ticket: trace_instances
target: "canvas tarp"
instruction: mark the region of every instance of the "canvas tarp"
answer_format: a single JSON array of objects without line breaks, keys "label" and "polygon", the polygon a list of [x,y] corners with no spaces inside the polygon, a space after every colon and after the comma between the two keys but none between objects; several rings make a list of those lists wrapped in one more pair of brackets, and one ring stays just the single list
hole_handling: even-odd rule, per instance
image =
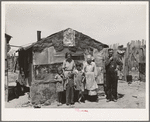
[{"label": "canvas tarp", "polygon": [[48,49],[47,48],[42,51],[43,52],[38,53],[34,53],[33,56],[33,64],[35,65],[44,64],[48,64]]},{"label": "canvas tarp", "polygon": [[41,52],[35,52],[33,58],[33,64],[36,65],[38,65],[51,64],[63,62],[64,59],[65,61],[65,56],[64,55],[56,56],[55,57],[56,52],[53,46],[52,46],[48,48],[46,48]]}]

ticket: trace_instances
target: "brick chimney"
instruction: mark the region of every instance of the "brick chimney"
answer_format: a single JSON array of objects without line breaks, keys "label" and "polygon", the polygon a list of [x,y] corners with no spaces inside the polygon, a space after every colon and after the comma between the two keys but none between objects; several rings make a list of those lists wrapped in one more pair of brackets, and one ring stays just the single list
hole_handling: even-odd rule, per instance
[{"label": "brick chimney", "polygon": [[41,31],[37,31],[37,41],[40,41],[41,39]]}]

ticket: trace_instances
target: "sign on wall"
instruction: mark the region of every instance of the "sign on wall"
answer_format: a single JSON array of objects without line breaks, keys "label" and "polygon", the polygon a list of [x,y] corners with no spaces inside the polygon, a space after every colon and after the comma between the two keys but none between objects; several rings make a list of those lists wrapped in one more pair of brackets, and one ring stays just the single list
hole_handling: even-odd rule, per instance
[{"label": "sign on wall", "polygon": [[75,31],[71,29],[69,29],[65,31],[63,36],[64,38],[63,37],[63,42],[64,46],[75,46]]}]

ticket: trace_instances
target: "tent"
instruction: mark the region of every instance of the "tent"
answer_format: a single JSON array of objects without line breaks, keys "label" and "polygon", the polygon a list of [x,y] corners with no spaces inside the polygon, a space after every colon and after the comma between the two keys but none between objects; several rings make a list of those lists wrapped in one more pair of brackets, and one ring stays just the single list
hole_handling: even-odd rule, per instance
[{"label": "tent", "polygon": [[[19,58],[19,63],[21,75],[23,72],[27,80],[25,81],[28,81],[28,85],[31,86],[31,98],[33,103],[36,102],[40,103],[50,99],[50,94],[55,94],[50,92],[54,91],[54,88],[51,89],[52,84],[54,77],[56,73],[57,67],[59,67],[65,59],[65,53],[67,52],[71,52],[75,61],[79,61],[80,62],[84,61],[85,57],[86,54],[90,53],[94,50],[92,49],[96,49],[100,46],[102,46],[105,48],[109,47],[107,45],[95,40],[88,36],[82,33],[77,31],[70,28],[66,29],[51,35],[45,38],[41,39],[36,42],[29,45],[30,46],[23,47],[18,50]],[[46,91],[46,92],[43,91],[47,90]]]}]

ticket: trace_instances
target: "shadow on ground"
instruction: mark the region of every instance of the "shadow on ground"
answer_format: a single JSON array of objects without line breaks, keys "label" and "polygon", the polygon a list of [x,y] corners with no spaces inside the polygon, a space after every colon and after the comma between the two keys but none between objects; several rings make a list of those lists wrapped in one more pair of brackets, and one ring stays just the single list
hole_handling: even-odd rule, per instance
[{"label": "shadow on ground", "polygon": [[[118,99],[125,97],[124,96],[124,94],[118,93]],[[98,96],[101,97],[105,96],[105,93],[103,91],[102,93],[98,93]],[[100,99],[104,99],[106,98],[102,98]]]},{"label": "shadow on ground", "polygon": [[122,94],[118,93],[118,99],[125,97],[124,96],[124,94]]}]

